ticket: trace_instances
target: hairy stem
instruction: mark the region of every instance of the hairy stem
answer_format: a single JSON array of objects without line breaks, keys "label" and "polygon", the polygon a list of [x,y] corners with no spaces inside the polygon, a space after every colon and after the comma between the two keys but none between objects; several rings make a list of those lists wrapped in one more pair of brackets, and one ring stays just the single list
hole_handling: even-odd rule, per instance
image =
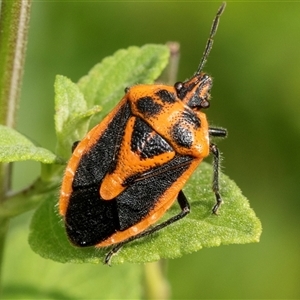
[{"label": "hairy stem", "polygon": [[[2,0],[0,3],[0,124],[10,127],[14,127],[17,108],[21,85],[25,55],[28,28],[31,0]],[[6,195],[10,188],[11,180],[11,164],[0,164],[0,211],[1,205],[5,201]],[[0,266],[2,266],[3,255],[5,240],[9,219],[4,217],[0,219]],[[1,268],[0,270],[0,280],[1,278]]]}]

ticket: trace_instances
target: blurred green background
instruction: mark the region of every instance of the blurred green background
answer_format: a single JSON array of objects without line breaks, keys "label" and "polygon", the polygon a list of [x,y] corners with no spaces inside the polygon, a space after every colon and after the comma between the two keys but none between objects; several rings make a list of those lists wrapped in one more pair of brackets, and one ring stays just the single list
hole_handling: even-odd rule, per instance
[{"label": "blurred green background", "polygon": [[[214,77],[211,107],[207,113],[211,124],[228,128],[229,138],[218,144],[224,156],[222,170],[238,184],[261,220],[264,228],[260,244],[223,246],[204,250],[168,262],[168,274],[172,290],[172,298],[193,299],[199,298],[212,299],[278,298],[287,299],[300,297],[299,279],[300,275],[299,195],[300,137],[300,2],[228,2],[215,39],[214,46],[204,70]],[[62,74],[76,81],[105,56],[110,55],[120,48],[148,43],[164,43],[177,40],[181,46],[181,56],[178,79],[183,80],[191,76],[198,66],[209,32],[212,20],[221,2],[105,2],[33,1],[25,73],[17,125],[18,129],[44,147],[55,150],[54,124],[53,83],[56,74]],[[69,270],[81,270],[82,266],[65,266],[65,271],[59,271],[62,265],[42,259],[30,252],[26,239],[30,213],[13,220],[7,242],[6,260],[4,271],[4,283],[12,288],[25,280],[27,289],[37,282],[43,286],[39,272],[28,277],[17,272],[16,254],[28,253],[26,258],[18,257],[28,263],[43,265],[43,275],[52,270],[58,282],[68,282]],[[14,173],[14,188],[23,188],[38,175],[39,167],[38,163],[24,162],[16,165]],[[98,271],[112,273],[112,269],[92,265],[94,282]],[[102,298],[100,290],[89,298]],[[128,286],[129,291],[137,283],[132,279],[132,287]],[[124,298],[130,297],[124,291]],[[77,280],[90,280],[85,277]],[[71,285],[66,292],[73,290]]]}]

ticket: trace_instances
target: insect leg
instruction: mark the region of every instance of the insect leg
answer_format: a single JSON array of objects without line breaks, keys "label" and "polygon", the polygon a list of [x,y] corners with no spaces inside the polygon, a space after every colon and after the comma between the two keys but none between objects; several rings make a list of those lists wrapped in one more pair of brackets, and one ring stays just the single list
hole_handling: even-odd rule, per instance
[{"label": "insect leg", "polygon": [[213,214],[217,214],[217,212],[222,202],[222,199],[219,192],[219,178],[220,160],[220,156],[219,151],[216,145],[212,143],[210,145],[210,150],[213,155],[213,183],[212,188],[216,198],[216,203],[213,207],[212,210]]},{"label": "insect leg", "polygon": [[71,149],[72,153],[74,152],[76,148],[80,141],[75,141],[73,144]]},{"label": "insect leg", "polygon": [[222,128],[210,127],[209,128],[209,136],[213,137],[217,137],[224,138],[227,136],[227,130]]},{"label": "insect leg", "polygon": [[152,234],[177,221],[185,217],[190,211],[190,206],[187,199],[182,191],[180,191],[178,195],[177,200],[179,204],[181,209],[180,213],[157,225],[149,229],[129,238],[126,240],[114,246],[106,255],[105,260],[105,264],[109,264],[112,257],[115,254],[126,244],[134,240],[142,238]]}]

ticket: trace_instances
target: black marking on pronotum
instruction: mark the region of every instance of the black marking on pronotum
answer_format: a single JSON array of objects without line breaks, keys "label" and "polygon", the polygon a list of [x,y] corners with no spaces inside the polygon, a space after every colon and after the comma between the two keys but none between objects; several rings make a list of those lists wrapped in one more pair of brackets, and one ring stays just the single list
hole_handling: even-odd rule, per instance
[{"label": "black marking on pronotum", "polygon": [[186,148],[190,148],[192,145],[194,140],[193,139],[193,135],[192,133],[189,129],[184,127],[181,122],[177,122],[171,129],[171,135],[173,139],[178,145],[183,147]]},{"label": "black marking on pronotum", "polygon": [[193,125],[194,129],[199,129],[201,126],[201,122],[197,115],[190,109],[185,108],[182,114],[183,121],[184,121],[192,125]]},{"label": "black marking on pronotum", "polygon": [[163,108],[164,107],[160,104],[156,102],[155,102],[153,98],[149,96],[145,96],[147,97],[142,97],[137,100],[136,106],[139,112],[148,118],[149,117],[154,116],[160,113]]},{"label": "black marking on pronotum", "polygon": [[175,95],[172,93],[164,89],[162,89],[155,93],[155,95],[156,95],[165,103],[169,103],[171,104],[175,102],[176,100]]}]

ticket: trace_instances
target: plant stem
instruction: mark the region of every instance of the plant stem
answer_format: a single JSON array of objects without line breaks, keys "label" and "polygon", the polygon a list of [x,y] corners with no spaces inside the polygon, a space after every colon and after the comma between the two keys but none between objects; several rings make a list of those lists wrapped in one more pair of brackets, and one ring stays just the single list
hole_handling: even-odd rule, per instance
[{"label": "plant stem", "polygon": [[[30,12],[31,0],[2,0],[0,3],[0,124],[10,127],[14,127],[16,114],[22,79],[28,29],[29,18]],[[11,164],[0,164],[0,209],[2,204],[5,200],[6,195],[10,188],[11,182]],[[5,240],[9,219],[4,217],[0,221],[0,266],[2,266],[3,255]],[[1,280],[1,268],[0,270],[0,282]]]},{"label": "plant stem", "polygon": [[170,290],[168,281],[166,279],[164,274],[164,270],[163,261],[159,261],[157,262],[149,263],[145,264],[144,268],[145,288],[145,299],[151,300],[154,299],[158,299],[162,300],[169,299]]},{"label": "plant stem", "polygon": [[159,81],[165,83],[169,85],[174,85],[177,79],[178,68],[180,56],[180,44],[176,42],[168,42],[167,45],[169,48],[170,53],[169,62],[166,68],[163,72],[159,78]]},{"label": "plant stem", "polygon": [[1,4],[0,19],[0,106],[1,108],[0,123],[10,127],[14,127],[16,113],[20,91],[23,72],[23,67],[24,63],[28,28],[30,8],[31,0],[17,0],[13,1],[7,0],[3,0]]}]

